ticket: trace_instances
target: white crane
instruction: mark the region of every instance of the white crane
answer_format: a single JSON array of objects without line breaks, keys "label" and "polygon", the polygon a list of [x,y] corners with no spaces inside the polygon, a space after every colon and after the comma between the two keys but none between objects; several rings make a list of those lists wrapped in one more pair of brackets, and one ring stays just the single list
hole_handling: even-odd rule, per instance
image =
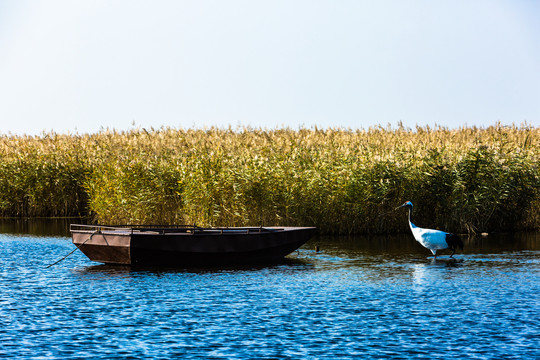
[{"label": "white crane", "polygon": [[437,254],[437,250],[448,249],[452,250],[452,254],[449,256],[452,258],[458,246],[463,251],[463,243],[461,239],[458,235],[437,230],[420,228],[416,226],[411,222],[411,218],[413,209],[413,205],[409,200],[395,209],[404,208],[402,207],[408,208],[409,212],[408,219],[411,230],[414,237],[420,244],[431,251],[436,259]]}]

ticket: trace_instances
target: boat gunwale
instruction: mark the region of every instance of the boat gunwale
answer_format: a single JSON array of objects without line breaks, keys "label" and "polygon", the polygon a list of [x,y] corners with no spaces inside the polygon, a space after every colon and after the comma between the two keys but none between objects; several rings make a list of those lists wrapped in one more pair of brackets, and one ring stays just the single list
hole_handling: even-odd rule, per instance
[{"label": "boat gunwale", "polygon": [[315,230],[315,227],[223,227],[201,227],[194,225],[117,225],[113,226],[109,225],[98,225],[70,224],[70,233],[98,233],[105,234],[128,235],[195,235],[201,234],[208,235],[229,235],[258,234],[284,232],[298,230]]}]

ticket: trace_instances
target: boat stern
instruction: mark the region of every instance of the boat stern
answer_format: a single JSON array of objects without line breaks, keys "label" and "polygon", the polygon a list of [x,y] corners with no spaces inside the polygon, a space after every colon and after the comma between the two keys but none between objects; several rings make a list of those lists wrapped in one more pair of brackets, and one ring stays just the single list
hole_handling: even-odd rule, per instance
[{"label": "boat stern", "polygon": [[80,226],[75,228],[72,226],[71,231],[73,244],[91,260],[97,262],[111,264],[131,264],[131,253],[130,249],[131,241],[131,235],[129,231],[122,233],[107,231],[106,229],[92,226],[84,227]]}]

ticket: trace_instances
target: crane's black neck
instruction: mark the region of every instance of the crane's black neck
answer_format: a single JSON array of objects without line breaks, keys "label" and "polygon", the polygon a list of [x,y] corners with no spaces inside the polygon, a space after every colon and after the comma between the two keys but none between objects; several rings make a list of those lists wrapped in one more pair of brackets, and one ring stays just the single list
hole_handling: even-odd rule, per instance
[{"label": "crane's black neck", "polygon": [[407,206],[408,212],[408,219],[411,226],[415,226],[414,225],[412,222],[412,214],[413,210],[412,206]]}]

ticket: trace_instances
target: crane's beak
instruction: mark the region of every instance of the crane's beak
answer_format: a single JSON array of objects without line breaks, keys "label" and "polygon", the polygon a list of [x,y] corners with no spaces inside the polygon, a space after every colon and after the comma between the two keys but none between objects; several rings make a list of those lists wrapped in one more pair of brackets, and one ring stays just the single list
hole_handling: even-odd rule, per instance
[{"label": "crane's beak", "polygon": [[395,208],[395,210],[397,210],[406,206],[408,204],[406,203],[403,204]]}]

